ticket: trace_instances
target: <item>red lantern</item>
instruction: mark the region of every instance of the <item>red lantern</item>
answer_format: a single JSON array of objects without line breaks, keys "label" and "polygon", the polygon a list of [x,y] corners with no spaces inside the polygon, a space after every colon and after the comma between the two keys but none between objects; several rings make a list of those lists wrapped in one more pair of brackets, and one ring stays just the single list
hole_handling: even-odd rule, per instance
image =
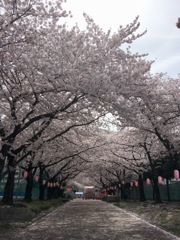
[{"label": "red lantern", "polygon": [[47,184],[46,183],[46,180],[43,180],[43,185]]},{"label": "red lantern", "polygon": [[138,187],[138,181],[135,181],[135,187]]},{"label": "red lantern", "polygon": [[38,182],[39,178],[38,176],[35,176],[35,181]]},{"label": "red lantern", "polygon": [[179,171],[178,170],[174,170],[174,177],[176,180],[179,179]]},{"label": "red lantern", "polygon": [[151,181],[148,177],[146,180],[146,184],[149,185],[151,184]]},{"label": "red lantern", "polygon": [[133,187],[133,182],[130,182],[130,187]]},{"label": "red lantern", "polygon": [[27,178],[28,176],[28,172],[26,171],[25,170],[23,174],[24,178]]},{"label": "red lantern", "polygon": [[158,184],[162,184],[162,177],[160,176],[158,176]]}]

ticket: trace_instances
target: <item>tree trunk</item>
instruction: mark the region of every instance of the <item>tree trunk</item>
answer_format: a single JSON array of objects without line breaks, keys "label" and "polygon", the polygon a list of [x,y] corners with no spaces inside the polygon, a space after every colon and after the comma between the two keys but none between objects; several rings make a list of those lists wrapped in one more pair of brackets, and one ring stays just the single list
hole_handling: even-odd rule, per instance
[{"label": "tree trunk", "polygon": [[48,187],[47,192],[47,197],[48,199],[52,199],[53,192],[53,188],[52,187]]},{"label": "tree trunk", "polygon": [[[0,167],[0,179],[1,181],[4,169],[6,163],[6,159],[11,160],[10,161],[10,162],[12,165],[14,158],[15,157],[9,156],[8,155],[8,151],[10,148],[10,143],[8,144],[2,144],[1,151]],[[9,159],[7,158],[9,157]],[[5,135],[5,132],[4,133]]]},{"label": "tree trunk", "polygon": [[58,199],[59,197],[58,189],[59,191],[58,187],[54,187],[53,190],[54,188],[53,193],[53,199]]},{"label": "tree trunk", "polygon": [[120,188],[118,186],[118,204],[120,201]]},{"label": "tree trunk", "polygon": [[121,186],[121,199],[124,199],[125,201],[125,187],[123,183]]},{"label": "tree trunk", "polygon": [[4,189],[4,194],[2,199],[2,203],[6,205],[13,205],[13,198],[14,182],[15,174],[15,170],[9,170],[8,173],[7,181]]},{"label": "tree trunk", "polygon": [[33,177],[32,173],[28,173],[28,176],[26,180],[27,180],[27,182],[25,194],[24,200],[27,202],[32,202],[32,196],[33,182]]},{"label": "tree trunk", "polygon": [[46,188],[43,184],[43,175],[44,169],[41,163],[39,163],[39,171],[40,169],[39,174],[39,200],[44,200],[45,196],[44,197],[45,189]]},{"label": "tree trunk", "polygon": [[153,179],[153,184],[154,182],[153,187],[153,189],[155,197],[156,204],[157,203],[162,203],[160,192],[159,187],[157,181],[157,179]]},{"label": "tree trunk", "polygon": [[145,193],[144,192],[144,188],[142,175],[139,175],[138,181],[139,187],[140,201],[144,202],[145,201],[146,201]]},{"label": "tree trunk", "polygon": [[169,181],[167,177],[166,180],[166,187],[167,193],[168,201],[171,201],[170,191],[169,186]]},{"label": "tree trunk", "polygon": [[59,197],[61,197],[62,198],[64,194],[64,190],[63,189],[59,189]]},{"label": "tree trunk", "polygon": [[1,182],[1,178],[3,173],[5,162],[5,160],[1,159],[0,160],[0,180]]},{"label": "tree trunk", "polygon": [[46,187],[44,185],[40,184],[39,189],[39,200],[44,200],[45,198],[45,189]]}]

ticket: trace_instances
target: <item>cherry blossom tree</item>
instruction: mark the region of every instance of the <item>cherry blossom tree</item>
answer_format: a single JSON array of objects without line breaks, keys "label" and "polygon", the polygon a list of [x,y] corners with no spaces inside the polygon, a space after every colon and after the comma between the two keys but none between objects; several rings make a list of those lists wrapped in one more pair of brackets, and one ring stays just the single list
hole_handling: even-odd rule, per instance
[{"label": "cherry blossom tree", "polygon": [[[151,168],[151,172],[153,176],[156,195],[159,195],[158,191],[157,182],[157,163],[162,167],[161,173],[166,179],[168,200],[170,200],[169,183],[169,179],[173,177],[173,169],[180,169],[179,140],[180,131],[179,130],[179,120],[180,116],[179,112],[180,96],[179,78],[175,79],[171,79],[165,75],[159,74],[155,76],[150,78],[147,87],[146,91],[144,90],[142,94],[135,98],[128,99],[126,102],[126,113],[124,110],[124,117],[120,123],[124,122],[124,126],[130,126],[134,128],[139,129],[144,136],[144,141],[145,142],[141,141],[141,146],[144,150],[149,161]],[[168,175],[167,172],[167,167],[168,169]]]},{"label": "cherry blossom tree", "polygon": [[119,102],[114,103],[114,107],[117,114],[118,111],[118,116],[120,120],[122,126],[126,127],[135,128],[153,135],[161,144],[164,149],[174,165],[174,167],[179,168],[179,145],[178,141],[179,135],[179,95],[179,79],[172,79],[162,76],[158,74],[154,77],[149,78],[149,83],[147,82],[146,88],[139,86],[139,91],[142,90],[140,95],[128,98],[124,98],[123,101],[124,101],[123,105],[118,103]]},{"label": "cherry blossom tree", "polygon": [[[72,179],[83,171],[85,171],[88,166],[89,162],[89,155],[91,151],[101,146],[101,144],[95,144],[91,141],[87,146],[87,142],[85,140],[85,144],[79,141],[78,145],[77,143],[74,149],[71,143],[67,149],[67,144],[63,144],[63,146],[65,145],[66,146],[65,151],[59,151],[52,157],[50,161],[46,161],[46,163],[41,164],[43,168],[43,169],[47,171],[49,176],[49,181],[55,181],[55,179],[58,179],[58,183],[61,185],[65,182],[67,182]],[[45,153],[46,157],[48,156]],[[87,140],[87,135],[86,138]],[[42,163],[42,158],[41,161]]]},{"label": "cherry blossom tree", "polygon": [[76,26],[69,30],[61,21],[62,17],[67,17],[68,13],[63,10],[62,5],[63,1],[35,1],[31,0],[27,3],[26,1],[2,1],[0,6],[1,10],[0,28],[1,40],[1,60],[0,77],[1,83],[0,94],[2,100],[0,104],[1,114],[0,131],[1,139],[0,172],[1,175],[6,161],[7,163],[8,179],[6,187],[6,191],[10,190],[11,194],[10,199],[4,199],[4,203],[12,203],[12,199],[13,181],[16,167],[20,160],[28,154],[33,148],[38,149],[39,142],[43,141],[43,135],[48,133],[47,129],[51,129],[53,124],[59,122],[61,129],[59,134],[69,131],[73,127],[93,122],[112,108],[112,102],[122,103],[122,96],[129,97],[140,94],[137,86],[146,87],[145,82],[151,63],[144,60],[145,55],[131,54],[129,48],[122,50],[120,46],[130,44],[145,33],[135,34],[139,26],[138,18],[125,27],[119,27],[117,33],[105,32],[97,26],[91,18],[84,14],[84,16],[87,26],[86,30],[82,31]]}]

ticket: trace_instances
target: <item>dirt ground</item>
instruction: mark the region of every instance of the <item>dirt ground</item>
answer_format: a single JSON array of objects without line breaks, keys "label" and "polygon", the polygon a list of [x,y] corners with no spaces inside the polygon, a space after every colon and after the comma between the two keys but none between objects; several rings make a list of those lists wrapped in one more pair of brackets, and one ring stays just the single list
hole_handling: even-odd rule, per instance
[{"label": "dirt ground", "polygon": [[96,200],[86,200],[76,199],[65,204],[42,218],[39,219],[27,227],[13,232],[6,232],[0,236],[0,240],[20,240],[24,239],[39,240],[77,240],[94,240],[92,239],[101,240],[150,240],[180,240],[180,238],[156,227],[141,219],[134,214],[129,213],[124,210],[117,207],[113,204]]}]

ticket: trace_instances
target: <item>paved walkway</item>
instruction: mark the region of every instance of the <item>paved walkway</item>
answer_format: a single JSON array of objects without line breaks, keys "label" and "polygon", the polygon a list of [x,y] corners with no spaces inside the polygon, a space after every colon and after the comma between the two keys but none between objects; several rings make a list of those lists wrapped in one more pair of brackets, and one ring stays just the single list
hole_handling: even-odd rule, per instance
[{"label": "paved walkway", "polygon": [[96,200],[84,200],[78,199],[69,202],[26,228],[13,234],[14,235],[1,237],[2,240],[20,240],[24,239],[35,240],[91,240],[139,240],[180,240],[179,238],[149,224],[139,218],[124,211],[108,203]]}]

